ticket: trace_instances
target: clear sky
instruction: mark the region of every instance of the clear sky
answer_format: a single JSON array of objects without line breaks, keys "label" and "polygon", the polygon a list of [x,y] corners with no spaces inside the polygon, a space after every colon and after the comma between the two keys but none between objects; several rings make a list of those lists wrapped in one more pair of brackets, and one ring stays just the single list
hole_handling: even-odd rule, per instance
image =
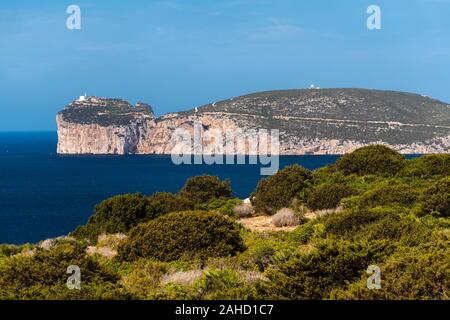
[{"label": "clear sky", "polygon": [[[252,92],[276,89],[301,88],[314,84],[324,87],[358,87],[399,90],[425,94],[450,103],[450,0],[219,0],[169,0],[165,1],[81,0],[64,1],[2,0],[0,6],[0,131],[19,130],[56,130],[55,113],[82,94],[123,98],[133,103],[140,100],[151,104],[158,115]],[[371,30],[366,27],[367,7],[372,4],[380,5],[382,30]],[[76,3],[81,9],[81,30],[66,29],[67,7]]]}]

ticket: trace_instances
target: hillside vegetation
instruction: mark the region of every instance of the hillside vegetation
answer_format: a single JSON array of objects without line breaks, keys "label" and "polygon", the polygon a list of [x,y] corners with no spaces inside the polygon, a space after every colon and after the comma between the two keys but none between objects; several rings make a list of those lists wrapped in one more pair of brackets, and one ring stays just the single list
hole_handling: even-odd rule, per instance
[{"label": "hillside vegetation", "polygon": [[[148,196],[137,194],[115,196],[97,205],[91,218],[67,237],[20,246],[0,245],[0,299],[439,299],[450,300],[450,155],[429,155],[407,160],[394,151],[382,146],[368,146],[342,157],[335,164],[311,171],[296,165],[284,168],[274,175],[260,181],[251,198],[252,205],[234,198],[229,182],[210,176],[192,177],[178,193],[158,193]],[[263,232],[245,228],[242,221],[250,221],[256,214],[274,221],[274,227]],[[66,286],[68,265],[78,265],[81,271],[81,290],[69,290]],[[372,273],[367,273],[368,266],[378,266],[381,273],[381,289],[368,289],[367,282]]]},{"label": "hillside vegetation", "polygon": [[[450,132],[450,104],[417,94],[403,92],[350,88],[335,88],[333,89],[308,90],[301,89],[260,92],[233,98],[200,107],[198,111],[200,115],[204,113],[227,115],[238,122],[240,127],[255,127],[280,129],[284,134],[281,138],[297,143],[304,139],[336,139],[342,141],[358,141],[366,144],[382,141],[391,145],[411,144],[413,142],[423,142],[437,137],[448,136]],[[193,113],[192,109],[187,114]]]}]

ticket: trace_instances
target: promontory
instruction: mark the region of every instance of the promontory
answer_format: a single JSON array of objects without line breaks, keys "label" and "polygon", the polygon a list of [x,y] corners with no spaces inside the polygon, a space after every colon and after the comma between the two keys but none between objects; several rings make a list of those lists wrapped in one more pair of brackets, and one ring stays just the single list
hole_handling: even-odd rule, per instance
[{"label": "promontory", "polygon": [[[219,129],[223,132],[229,130],[278,129],[280,140],[280,154],[287,155],[314,154],[343,154],[369,144],[383,144],[393,148],[402,153],[448,153],[450,149],[450,105],[422,95],[402,92],[361,89],[300,89],[296,90],[284,90],[255,93],[205,105],[186,111],[166,114],[160,117],[156,117],[151,106],[144,103],[133,105],[121,99],[100,98],[93,96],[83,96],[67,105],[57,114],[58,142],[57,153],[62,154],[170,154],[173,147],[171,140],[174,131],[181,127],[191,131],[195,121],[202,123],[204,131]],[[235,150],[237,154],[243,150]]]}]

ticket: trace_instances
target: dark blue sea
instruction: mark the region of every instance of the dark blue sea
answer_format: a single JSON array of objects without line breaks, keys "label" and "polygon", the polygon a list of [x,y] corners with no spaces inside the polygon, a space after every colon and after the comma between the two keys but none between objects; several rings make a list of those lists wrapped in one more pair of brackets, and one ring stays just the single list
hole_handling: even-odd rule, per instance
[{"label": "dark blue sea", "polygon": [[[181,188],[187,178],[197,175],[208,174],[230,179],[235,195],[241,198],[247,198],[261,178],[259,165],[173,165],[170,156],[149,155],[117,156],[57,156],[56,151],[57,135],[53,132],[29,132],[25,133],[0,133],[0,243],[11,243],[18,244],[38,241],[48,238],[67,234],[80,224],[84,224],[92,213],[95,205],[104,199],[117,194],[140,192],[148,195],[158,191],[175,192]],[[280,168],[295,163],[310,169],[314,169],[336,161],[337,156],[285,156],[280,158]]]}]

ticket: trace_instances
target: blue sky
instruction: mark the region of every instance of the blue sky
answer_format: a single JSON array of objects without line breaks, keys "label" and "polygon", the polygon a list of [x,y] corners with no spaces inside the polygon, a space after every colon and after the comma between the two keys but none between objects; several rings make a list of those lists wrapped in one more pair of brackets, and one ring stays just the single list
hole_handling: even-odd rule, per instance
[{"label": "blue sky", "polygon": [[[133,103],[140,100],[151,104],[158,115],[252,92],[276,89],[303,88],[313,83],[322,87],[361,87],[407,91],[425,94],[450,103],[450,0],[351,0],[343,1],[321,0],[308,1],[290,0],[209,0],[125,1],[113,0],[31,1],[14,1],[2,0],[0,6],[0,131],[21,130],[55,130],[55,115],[62,107],[82,94],[124,98]],[[366,8],[372,4],[380,5],[382,12],[382,30],[369,31],[366,26]],[[81,30],[66,29],[67,8],[71,3],[81,7]]]}]

